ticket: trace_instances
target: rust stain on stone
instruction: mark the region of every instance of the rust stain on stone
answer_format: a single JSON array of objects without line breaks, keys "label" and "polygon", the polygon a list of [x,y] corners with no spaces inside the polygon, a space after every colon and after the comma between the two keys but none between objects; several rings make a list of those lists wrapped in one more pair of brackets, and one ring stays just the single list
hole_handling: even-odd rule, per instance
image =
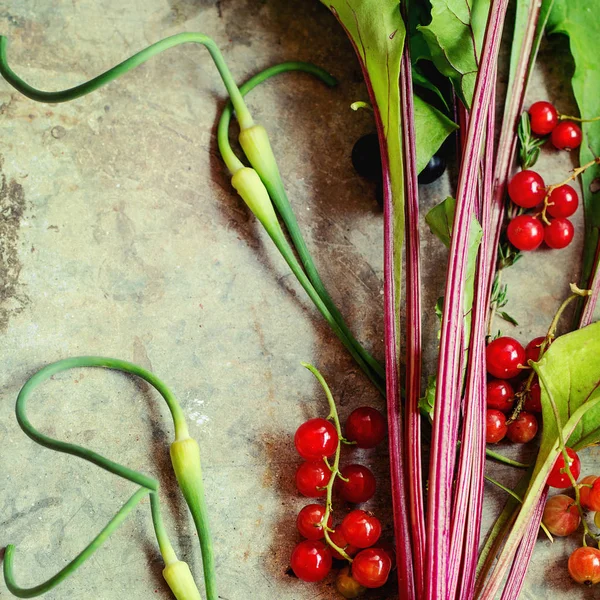
[{"label": "rust stain on stone", "polygon": [[10,317],[23,311],[28,302],[27,296],[19,291],[19,277],[21,269],[18,253],[18,240],[20,225],[25,209],[25,199],[22,186],[12,179],[8,181],[3,171],[3,159],[0,155],[0,331],[6,330]]}]

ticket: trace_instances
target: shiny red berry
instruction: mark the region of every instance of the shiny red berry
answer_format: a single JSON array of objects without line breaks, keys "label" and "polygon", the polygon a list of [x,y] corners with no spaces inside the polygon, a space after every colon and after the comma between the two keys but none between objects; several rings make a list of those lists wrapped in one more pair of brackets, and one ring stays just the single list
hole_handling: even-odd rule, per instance
[{"label": "shiny red berry", "polygon": [[[297,529],[302,536],[310,540],[318,540],[324,538],[324,531],[321,525],[326,510],[324,506],[317,504],[311,504],[304,507],[299,513],[297,519]],[[331,527],[332,519],[330,515],[328,521],[328,526]]]},{"label": "shiny red berry", "polygon": [[536,378],[532,383],[526,397],[524,404],[524,408],[527,412],[536,413],[542,413],[541,393],[541,389],[539,383]]},{"label": "shiny red berry", "polygon": [[542,335],[541,337],[537,337],[530,341],[525,348],[526,358],[527,361],[531,360],[534,362],[538,362],[541,348],[541,345],[545,339]]},{"label": "shiny red berry", "polygon": [[596,548],[587,546],[576,549],[570,556],[568,562],[568,569],[571,576],[575,582],[591,586],[600,582],[600,551]]},{"label": "shiny red berry", "polygon": [[562,121],[556,126],[552,132],[551,137],[552,144],[559,150],[572,150],[580,146],[583,137],[581,129],[577,124],[571,121]]},{"label": "shiny red berry", "polygon": [[343,534],[348,543],[359,548],[366,548],[376,543],[381,534],[381,525],[378,519],[372,514],[362,510],[352,510],[343,520],[341,526]]},{"label": "shiny red berry", "polygon": [[[600,479],[596,478],[593,482],[591,488],[587,488],[589,491],[586,497],[586,503],[592,511],[599,512],[600,510]],[[581,489],[580,492],[581,495]]]},{"label": "shiny red berry", "polygon": [[366,588],[377,588],[383,586],[387,580],[392,566],[390,557],[386,551],[380,548],[369,548],[360,552],[354,559],[352,566],[352,576],[357,582]]},{"label": "shiny red berry", "polygon": [[488,409],[486,412],[486,443],[497,443],[503,439],[507,433],[506,416],[500,411],[493,409]]},{"label": "shiny red berry", "polygon": [[521,372],[519,365],[525,365],[526,359],[525,351],[521,344],[513,338],[504,336],[493,340],[486,348],[486,364],[487,372],[499,379],[511,379],[518,376]]},{"label": "shiny red berry", "polygon": [[385,417],[377,410],[370,407],[361,407],[354,410],[349,416],[346,422],[345,429],[345,436],[348,441],[356,442],[356,446],[360,448],[373,448],[383,440],[386,434],[387,427]]},{"label": "shiny red berry", "polygon": [[580,503],[582,507],[587,510],[595,510],[590,503],[590,496],[592,487],[587,487],[587,485],[593,485],[598,478],[598,476],[590,475],[583,478],[579,483],[582,484],[587,484],[580,488],[579,492],[580,496]]},{"label": "shiny red berry", "polygon": [[507,234],[510,243],[519,250],[524,251],[532,251],[538,248],[544,239],[544,229],[540,220],[529,215],[521,215],[514,218],[508,223]]},{"label": "shiny red berry", "polygon": [[550,103],[545,101],[538,101],[531,105],[529,109],[530,124],[532,132],[537,135],[542,136],[549,135],[559,122],[559,118],[558,113],[554,106]]},{"label": "shiny red berry", "polygon": [[339,477],[336,481],[336,488],[342,498],[348,502],[353,503],[359,503],[366,502],[374,496],[376,489],[376,480],[371,470],[364,466],[359,464],[351,464],[341,468],[340,472],[345,481]]},{"label": "shiny red berry", "polygon": [[546,192],[545,184],[543,179],[537,172],[530,170],[524,170],[515,174],[508,184],[508,193],[513,203],[524,208],[533,208],[544,200]]},{"label": "shiny red berry", "polygon": [[326,490],[324,489],[327,485],[331,477],[331,473],[324,462],[311,462],[303,462],[298,469],[295,477],[297,490],[304,496],[314,498],[326,496]]},{"label": "shiny red berry", "polygon": [[[341,525],[338,525],[334,531],[329,533],[329,537],[332,542],[341,549],[345,551],[348,556],[352,557],[360,550],[355,546],[349,544],[344,535]],[[340,560],[344,560],[344,557],[338,552],[332,548],[332,553],[333,557]]]},{"label": "shiny red berry", "polygon": [[574,499],[562,494],[551,496],[546,503],[543,515],[542,522],[552,534],[560,537],[564,537],[572,534],[577,530],[581,522],[579,511],[576,503]]},{"label": "shiny red berry", "polygon": [[297,577],[306,582],[317,582],[323,580],[330,572],[332,565],[332,557],[329,548],[322,541],[306,540],[297,545],[294,550],[291,557],[291,567]]},{"label": "shiny red berry", "polygon": [[550,216],[558,218],[566,218],[572,216],[577,210],[579,202],[578,196],[574,188],[566,184],[560,186],[552,191],[548,198],[548,204],[547,211]]},{"label": "shiny red berry", "polygon": [[514,390],[508,381],[495,379],[497,380],[490,380],[486,386],[486,404],[488,408],[494,409],[503,412],[508,412],[512,409],[514,402]]},{"label": "shiny red berry", "polygon": [[550,248],[557,249],[562,249],[569,245],[573,239],[574,233],[574,228],[571,222],[565,218],[559,218],[550,220],[550,225],[547,225],[544,229],[544,241]]},{"label": "shiny red berry", "polygon": [[314,418],[302,424],[297,430],[294,439],[295,446],[299,454],[306,460],[318,461],[324,457],[330,457],[336,452],[339,438],[334,425],[330,422],[321,418]]},{"label": "shiny red berry", "polygon": [[525,411],[521,411],[517,419],[508,425],[506,436],[512,443],[528,443],[534,438],[538,430],[538,425],[536,417],[532,414]]},{"label": "shiny red berry", "polygon": [[[562,452],[560,452],[557,459],[552,468],[547,480],[547,484],[552,487],[563,489],[571,487],[571,480],[568,474],[564,459]],[[569,457],[569,464],[568,468],[576,481],[579,476],[581,469],[581,462],[576,452],[570,448],[567,448],[566,451]]]}]

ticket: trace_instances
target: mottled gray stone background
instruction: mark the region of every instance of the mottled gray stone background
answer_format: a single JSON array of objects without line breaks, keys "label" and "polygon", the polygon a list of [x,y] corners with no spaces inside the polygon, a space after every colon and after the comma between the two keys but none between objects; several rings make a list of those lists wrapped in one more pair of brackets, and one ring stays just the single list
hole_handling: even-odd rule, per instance
[{"label": "mottled gray stone background", "polygon": [[[344,418],[357,405],[382,403],[320,318],[259,226],[233,192],[216,148],[215,119],[223,106],[224,90],[207,53],[200,47],[175,48],[100,91],[72,103],[53,106],[33,103],[0,82],[0,359],[0,547],[15,542],[17,581],[32,586],[52,575],[74,557],[128,497],[133,487],[79,460],[50,452],[32,443],[18,427],[12,410],[19,388],[30,375],[48,362],[78,354],[101,354],[132,360],[151,369],[170,384],[180,399],[202,449],[222,599],[301,600],[336,597],[331,578],[319,585],[302,584],[285,573],[296,537],[295,514],[306,502],[295,493],[293,478],[297,460],[291,435],[304,418],[326,414],[324,397],[299,361],[313,361],[329,380]],[[0,31],[10,37],[9,62],[33,85],[54,90],[78,84],[164,36],[186,30],[208,32],[219,44],[239,81],[267,66],[290,58],[317,62],[339,77],[341,86],[331,91],[304,74],[286,74],[258,88],[248,99],[257,121],[268,126],[290,197],[324,279],[351,325],[380,358],[383,354],[381,213],[375,203],[373,187],[356,176],[348,159],[355,139],[374,128],[368,112],[351,112],[349,103],[367,96],[351,47],[329,12],[316,1],[236,0],[98,0],[22,0],[0,6]],[[161,479],[166,520],[176,548],[200,579],[199,553],[194,532],[169,470],[168,445],[173,433],[165,406],[149,388],[117,374],[88,370],[62,374],[44,386],[31,401],[31,420],[48,434],[83,444]],[[100,552],[72,578],[46,596],[49,600],[169,598],[151,528],[149,506],[144,503]],[[581,228],[572,248],[559,252],[540,251],[527,256],[506,275],[510,288],[509,311],[522,325],[501,327],[525,342],[542,333],[578,271]],[[576,541],[550,543],[540,539],[522,598],[589,598],[598,593],[573,588],[566,574],[566,555]],[[563,42],[545,43],[530,97],[556,100],[562,110],[574,110],[566,79],[570,66]],[[431,367],[437,327],[432,307],[442,287],[446,256],[439,244],[424,227],[426,334]],[[383,517],[387,537],[391,530],[386,451],[384,447],[358,456],[375,470],[380,490],[370,506]],[[549,182],[564,178],[571,164],[570,156],[545,150],[539,167]],[[424,211],[445,196],[450,188],[447,180],[421,190]],[[485,514],[487,524],[505,498],[490,488]],[[510,484],[515,473],[490,465],[496,477]],[[589,471],[599,453],[589,452],[585,458]],[[392,589],[370,597],[394,598]],[[10,596],[0,582],[0,598]]]}]

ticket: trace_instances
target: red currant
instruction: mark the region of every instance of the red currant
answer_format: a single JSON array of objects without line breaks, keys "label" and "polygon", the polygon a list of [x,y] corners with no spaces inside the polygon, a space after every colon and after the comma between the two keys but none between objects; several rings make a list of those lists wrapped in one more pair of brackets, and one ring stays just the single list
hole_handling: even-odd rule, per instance
[{"label": "red currant", "polygon": [[591,488],[586,488],[589,490],[588,494],[586,498],[586,502],[590,509],[591,510],[596,512],[600,511],[600,480],[596,479],[593,483]]},{"label": "red currant", "polygon": [[391,568],[391,560],[386,551],[380,548],[369,548],[360,552],[355,558],[352,565],[352,574],[354,579],[363,586],[367,588],[377,588],[383,586],[387,581]]},{"label": "red currant", "polygon": [[579,492],[580,498],[580,503],[583,508],[589,510],[593,510],[590,504],[590,493],[592,488],[586,485],[593,485],[598,478],[596,477],[598,476],[590,475],[583,478],[579,483],[582,484],[587,484],[580,488]]},{"label": "red currant", "polygon": [[508,381],[502,380],[491,380],[487,383],[486,390],[486,403],[488,408],[494,409],[503,412],[509,412],[512,408],[514,401],[514,390]]},{"label": "red currant", "polygon": [[517,376],[522,372],[518,365],[524,365],[526,361],[525,351],[520,343],[516,340],[510,337],[501,337],[492,341],[486,348],[486,365],[488,373],[499,379],[510,379]]},{"label": "red currant", "polygon": [[[297,518],[297,529],[302,536],[310,540],[318,540],[324,537],[323,527],[321,525],[326,510],[324,506],[317,504],[310,504],[301,509]],[[332,519],[330,515],[328,521],[328,526],[331,527],[332,523]]]},{"label": "red currant", "polygon": [[548,204],[547,211],[552,217],[561,218],[571,217],[577,210],[579,202],[577,192],[570,186],[565,184],[560,186],[552,191],[548,198]]},{"label": "red currant", "polygon": [[509,242],[519,250],[524,251],[532,251],[538,248],[544,239],[544,229],[540,220],[530,215],[521,215],[512,219],[509,223],[507,229],[507,235]]},{"label": "red currant", "polygon": [[492,409],[488,409],[486,412],[486,443],[496,443],[502,440],[505,436],[507,432],[506,417],[502,412]]},{"label": "red currant", "polygon": [[545,184],[543,179],[537,172],[530,170],[524,170],[515,174],[508,184],[508,193],[513,203],[524,208],[532,208],[543,201],[546,193]]},{"label": "red currant", "polygon": [[382,441],[386,433],[386,423],[385,419],[381,413],[375,409],[370,407],[361,407],[354,410],[349,416],[346,422],[345,428],[346,440],[356,442],[356,446],[360,448],[373,448]]},{"label": "red currant", "polygon": [[526,361],[532,360],[534,362],[538,362],[541,349],[541,345],[544,341],[546,337],[536,337],[528,343],[525,349],[526,357]]},{"label": "red currant", "polygon": [[582,141],[582,132],[579,126],[575,123],[571,121],[562,121],[556,126],[552,132],[551,137],[552,144],[559,150],[565,150],[569,151],[579,147]]},{"label": "red currant", "polygon": [[296,473],[296,486],[299,492],[305,496],[313,498],[323,497],[327,494],[325,489],[331,477],[331,473],[324,462],[305,462],[301,464]]},{"label": "red currant", "polygon": [[291,567],[297,577],[306,582],[317,582],[323,580],[330,572],[332,565],[332,557],[329,548],[322,541],[306,540],[297,545],[293,551],[291,558]]},{"label": "red currant", "polygon": [[366,591],[364,586],[360,585],[350,574],[350,567],[345,567],[340,570],[336,578],[336,589],[344,598],[351,599],[360,597]]},{"label": "red currant", "polygon": [[579,477],[581,469],[580,459],[574,450],[567,448],[566,451],[569,457],[569,464],[566,468],[562,452],[560,452],[557,459],[552,468],[547,480],[547,484],[552,487],[563,489],[567,488],[571,486],[571,480],[566,470],[569,469],[572,475],[575,480]]},{"label": "red currant", "polygon": [[539,136],[549,135],[559,122],[559,118],[558,113],[554,106],[550,103],[545,101],[538,101],[531,105],[529,109],[530,124],[532,132]]},{"label": "red currant", "polygon": [[[343,550],[348,556],[353,557],[357,553],[359,549],[355,546],[348,543],[344,535],[341,525],[339,525],[334,531],[329,533],[329,537],[332,542],[337,546]],[[341,560],[345,560],[343,556],[338,552],[331,547],[332,554],[334,558]]]},{"label": "red currant", "polygon": [[576,549],[570,556],[568,562],[568,569],[571,576],[575,582],[584,584],[590,586],[600,582],[600,550],[588,546]]},{"label": "red currant", "polygon": [[526,411],[531,412],[540,413],[542,412],[541,395],[541,389],[539,383],[536,378],[532,383],[524,403],[524,407]]},{"label": "red currant", "polygon": [[574,228],[571,222],[565,218],[558,218],[550,220],[550,225],[548,225],[544,228],[544,240],[549,247],[555,249],[562,249],[570,244],[574,235]]},{"label": "red currant", "polygon": [[352,464],[341,468],[340,472],[345,481],[339,477],[336,482],[336,488],[343,499],[351,503],[360,503],[368,501],[375,494],[376,488],[376,481],[374,476],[370,469],[362,465],[356,464]]},{"label": "red currant", "polygon": [[322,418],[314,418],[302,424],[297,430],[294,439],[295,446],[299,454],[306,460],[318,461],[324,457],[332,456],[336,452],[339,441],[337,431],[332,423]]},{"label": "red currant", "polygon": [[574,500],[568,496],[562,494],[558,494],[549,498],[546,504],[543,515],[542,522],[552,534],[560,537],[564,537],[570,535],[576,531],[580,524],[581,520],[578,508]]},{"label": "red currant", "polygon": [[536,417],[532,414],[525,411],[521,411],[517,419],[508,425],[506,436],[512,443],[528,443],[534,438],[538,430],[538,425]]},{"label": "red currant", "polygon": [[381,525],[378,519],[372,514],[362,510],[353,510],[344,518],[341,525],[342,531],[348,543],[359,548],[366,548],[376,543],[381,534]]}]

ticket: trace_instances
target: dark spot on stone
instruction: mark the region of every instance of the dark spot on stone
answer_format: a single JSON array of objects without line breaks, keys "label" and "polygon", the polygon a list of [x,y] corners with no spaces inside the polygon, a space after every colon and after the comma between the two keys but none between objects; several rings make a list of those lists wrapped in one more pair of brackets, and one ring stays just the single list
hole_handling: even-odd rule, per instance
[{"label": "dark spot on stone", "polygon": [[8,181],[2,170],[4,160],[0,156],[0,331],[5,330],[11,316],[18,314],[23,311],[29,300],[25,294],[20,291],[18,281],[21,269],[21,265],[18,254],[18,237],[20,225],[25,209],[25,199],[22,186],[12,179]]},{"label": "dark spot on stone", "polygon": [[110,110],[110,105],[105,105],[104,108],[105,112],[107,112],[107,114]]},{"label": "dark spot on stone", "polygon": [[51,129],[51,135],[56,139],[60,139],[66,136],[66,132],[67,133],[65,128],[59,125],[60,126],[56,126]]},{"label": "dark spot on stone", "polygon": [[293,578],[297,578],[297,577],[292,568],[290,566],[285,572],[286,575]]}]

